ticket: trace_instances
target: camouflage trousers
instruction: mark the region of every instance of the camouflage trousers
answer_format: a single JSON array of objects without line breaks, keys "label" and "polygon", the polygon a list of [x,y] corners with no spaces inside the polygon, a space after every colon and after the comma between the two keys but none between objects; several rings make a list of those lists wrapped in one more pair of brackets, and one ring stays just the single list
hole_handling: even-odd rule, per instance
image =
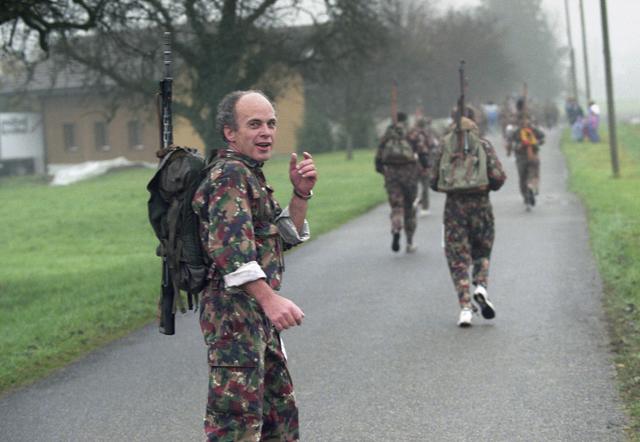
[{"label": "camouflage trousers", "polygon": [[220,442],[251,441],[299,441],[298,413],[291,378],[286,365],[286,360],[279,335],[254,298],[242,292],[230,294],[208,288],[201,301],[200,324],[208,350],[208,361],[210,369],[208,395],[204,427],[207,440]]},{"label": "camouflage trousers", "polygon": [[408,164],[404,165],[385,165],[384,173],[385,181],[385,186],[388,196],[389,203],[391,207],[391,227],[392,233],[400,232],[404,228],[408,243],[410,242],[416,229],[416,211],[413,204],[417,195],[418,171],[416,164]]},{"label": "camouflage trousers", "polygon": [[487,287],[491,252],[495,234],[493,213],[488,193],[475,193],[473,194],[448,194],[445,202],[444,217],[445,253],[450,273],[458,298],[461,307],[467,307],[471,305],[469,272],[472,266],[472,284]]},{"label": "camouflage trousers", "polygon": [[418,178],[419,186],[419,207],[424,210],[429,210],[429,200],[430,178],[431,180],[429,171],[421,171]]},{"label": "camouflage trousers", "polygon": [[535,158],[530,160],[527,155],[526,151],[522,152],[518,151],[516,154],[516,162],[519,178],[519,188],[521,194],[526,201],[528,189],[530,188],[536,196],[539,190],[540,166],[539,156],[537,154]]}]

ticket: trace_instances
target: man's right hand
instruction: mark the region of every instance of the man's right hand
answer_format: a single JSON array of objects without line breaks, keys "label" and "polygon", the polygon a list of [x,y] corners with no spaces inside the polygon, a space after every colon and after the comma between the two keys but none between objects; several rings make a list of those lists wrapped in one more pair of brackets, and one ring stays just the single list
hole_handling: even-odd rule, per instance
[{"label": "man's right hand", "polygon": [[259,301],[260,304],[267,316],[277,329],[279,331],[302,324],[304,313],[294,302],[280,295],[274,293]]},{"label": "man's right hand", "polygon": [[278,294],[262,279],[260,279],[244,284],[242,287],[245,291],[255,298],[262,308],[266,315],[278,331],[284,330],[297,325],[301,325],[304,313],[297,305],[290,300]]}]

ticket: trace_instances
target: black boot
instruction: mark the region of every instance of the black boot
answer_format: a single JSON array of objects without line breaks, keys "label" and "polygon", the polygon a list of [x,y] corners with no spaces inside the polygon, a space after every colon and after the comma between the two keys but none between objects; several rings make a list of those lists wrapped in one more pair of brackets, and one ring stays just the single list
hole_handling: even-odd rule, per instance
[{"label": "black boot", "polygon": [[533,190],[530,188],[527,189],[527,194],[528,204],[533,207],[534,205],[535,207],[535,196]]},{"label": "black boot", "polygon": [[391,248],[393,252],[398,252],[400,248],[400,233],[398,232],[392,233],[393,237]]}]

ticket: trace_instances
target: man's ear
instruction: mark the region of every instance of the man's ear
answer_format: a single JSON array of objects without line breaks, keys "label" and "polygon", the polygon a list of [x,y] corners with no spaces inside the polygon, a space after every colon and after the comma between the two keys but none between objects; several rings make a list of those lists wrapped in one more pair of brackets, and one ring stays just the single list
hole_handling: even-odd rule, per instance
[{"label": "man's ear", "polygon": [[236,131],[235,131],[231,128],[228,126],[224,126],[223,131],[225,137],[227,141],[232,142],[236,141],[235,140]]}]

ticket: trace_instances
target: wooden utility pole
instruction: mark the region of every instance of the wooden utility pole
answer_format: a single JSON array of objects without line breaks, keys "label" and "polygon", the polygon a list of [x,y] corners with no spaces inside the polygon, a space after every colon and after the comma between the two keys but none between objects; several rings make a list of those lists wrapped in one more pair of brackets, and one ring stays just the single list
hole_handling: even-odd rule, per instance
[{"label": "wooden utility pole", "polygon": [[616,123],[612,76],[609,38],[606,0],[600,0],[603,41],[603,47],[605,67],[607,100],[607,109],[609,129],[609,137],[610,151],[613,175],[617,179],[619,176],[619,166],[617,150],[617,144]]},{"label": "wooden utility pole", "polygon": [[576,73],[575,54],[573,45],[572,41],[571,26],[569,9],[568,0],[564,0],[565,7],[565,11],[567,34],[569,48],[570,62],[571,90],[574,99],[578,100],[577,77]]},{"label": "wooden utility pole", "polygon": [[591,100],[590,80],[589,73],[588,54],[586,36],[586,26],[585,22],[584,13],[583,0],[579,0],[581,23],[582,38],[583,54],[584,61],[585,81],[586,90],[587,106],[588,107]]}]

